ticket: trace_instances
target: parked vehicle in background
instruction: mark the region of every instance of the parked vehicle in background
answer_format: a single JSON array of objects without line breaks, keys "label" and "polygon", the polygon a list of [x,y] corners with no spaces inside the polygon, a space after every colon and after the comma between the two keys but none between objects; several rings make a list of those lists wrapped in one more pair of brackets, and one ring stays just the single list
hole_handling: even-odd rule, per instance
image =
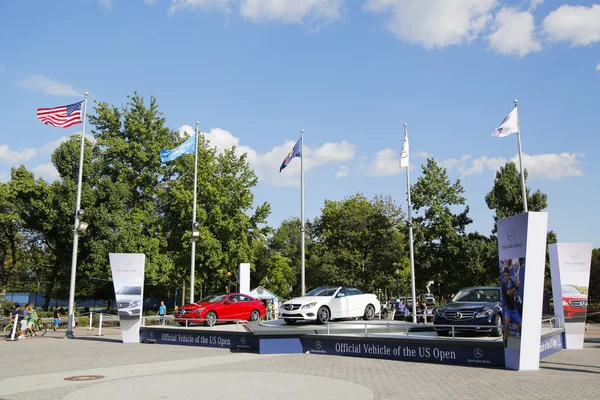
[{"label": "parked vehicle in background", "polygon": [[142,302],[141,294],[142,288],[139,286],[124,286],[116,292],[116,300],[118,312],[119,316],[123,317],[135,317],[139,316],[141,312]]},{"label": "parked vehicle in background", "polygon": [[325,323],[334,319],[344,319],[348,318],[361,317],[366,320],[373,320],[375,316],[381,312],[381,304],[375,295],[364,293],[355,286],[323,286],[315,288],[302,297],[294,298],[282,304],[280,308],[280,316],[287,324],[292,324],[299,320],[315,321],[319,323]]},{"label": "parked vehicle in background", "polygon": [[452,328],[448,326],[439,326],[442,325],[454,325],[454,331],[466,331],[489,332],[492,336],[497,337],[502,335],[502,307],[499,287],[473,287],[460,290],[452,300],[434,311],[434,328],[438,335],[443,336],[448,335]]},{"label": "parked vehicle in background", "polygon": [[195,303],[188,304],[178,308],[173,314],[174,317],[179,324],[183,326],[191,324],[204,324],[208,326],[212,326],[219,320],[244,320],[257,321],[266,316],[266,308],[263,302],[245,294],[237,293],[230,294],[220,294],[208,296]]},{"label": "parked vehicle in background", "polygon": [[435,305],[435,298],[433,294],[429,293],[423,295],[423,300],[427,306],[431,306]]},{"label": "parked vehicle in background", "polygon": [[562,285],[562,300],[565,322],[585,322],[588,300],[588,295],[581,293],[576,287],[569,285]]}]

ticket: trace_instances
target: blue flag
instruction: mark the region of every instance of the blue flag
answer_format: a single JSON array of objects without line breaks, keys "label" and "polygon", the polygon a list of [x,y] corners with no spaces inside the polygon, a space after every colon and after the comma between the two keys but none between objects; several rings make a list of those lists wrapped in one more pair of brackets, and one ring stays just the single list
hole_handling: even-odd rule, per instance
[{"label": "blue flag", "polygon": [[194,134],[181,144],[174,149],[169,150],[163,149],[160,152],[161,162],[163,163],[174,160],[179,157],[185,154],[194,154],[196,149],[196,134]]},{"label": "blue flag", "polygon": [[280,172],[287,166],[294,157],[302,157],[301,142],[301,137],[297,142],[293,148],[286,157],[281,165],[280,170]]}]

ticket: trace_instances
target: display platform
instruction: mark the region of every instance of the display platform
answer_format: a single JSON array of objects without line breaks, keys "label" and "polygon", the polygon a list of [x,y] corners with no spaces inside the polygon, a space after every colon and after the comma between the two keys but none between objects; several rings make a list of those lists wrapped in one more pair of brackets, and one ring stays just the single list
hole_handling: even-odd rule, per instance
[{"label": "display platform", "polygon": [[[484,367],[505,367],[503,338],[495,338],[469,332],[458,334],[454,337],[440,337],[433,330],[433,325],[416,324],[394,321],[373,321],[366,323],[358,321],[333,322],[327,325],[319,325],[304,323],[289,325],[279,320],[260,323],[249,323],[242,325],[217,325],[213,327],[147,326],[140,328],[140,342],[148,343],[197,346],[227,348],[236,351],[256,352],[262,354],[283,354],[304,353],[375,358],[395,360]],[[564,348],[563,328],[547,328],[542,330],[540,338],[540,357],[545,357]]]}]

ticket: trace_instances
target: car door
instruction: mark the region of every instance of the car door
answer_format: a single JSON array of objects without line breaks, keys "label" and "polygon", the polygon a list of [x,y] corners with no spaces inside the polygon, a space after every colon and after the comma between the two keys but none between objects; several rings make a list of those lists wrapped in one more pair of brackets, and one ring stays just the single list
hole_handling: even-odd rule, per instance
[{"label": "car door", "polygon": [[329,305],[331,310],[331,319],[342,318],[346,318],[349,316],[348,303],[348,299],[346,295],[346,288],[342,287],[336,293],[332,298]]},{"label": "car door", "polygon": [[221,319],[237,319],[241,318],[243,306],[241,303],[239,295],[231,295],[226,298],[224,304],[223,311],[223,315],[218,317]]},{"label": "car door", "polygon": [[255,306],[254,307],[254,302],[250,297],[243,295],[239,295],[240,300],[239,305],[240,311],[240,315],[238,318],[245,320],[249,320],[251,312],[254,310]]},{"label": "car door", "polygon": [[367,300],[365,295],[359,290],[355,288],[347,288],[346,292],[346,296],[348,307],[348,314],[353,317],[363,316],[366,305]]}]

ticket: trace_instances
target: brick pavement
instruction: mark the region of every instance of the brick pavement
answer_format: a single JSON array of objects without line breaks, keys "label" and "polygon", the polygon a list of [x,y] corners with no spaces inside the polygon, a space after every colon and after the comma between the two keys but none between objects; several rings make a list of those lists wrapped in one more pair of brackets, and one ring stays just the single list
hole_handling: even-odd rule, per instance
[{"label": "brick pavement", "polygon": [[[305,354],[266,356],[232,352],[223,349],[162,345],[139,344],[125,345],[118,341],[118,336],[95,337],[91,336],[73,340],[50,338],[24,340],[13,343],[0,341],[0,393],[0,397],[13,400],[89,398],[91,393],[101,394],[122,386],[129,389],[122,393],[122,398],[133,399],[141,398],[172,399],[193,398],[246,399],[274,397],[280,399],[334,399],[328,388],[346,388],[352,393],[344,399],[411,399],[432,398],[455,399],[497,399],[514,398],[543,399],[556,398],[577,400],[600,398],[600,326],[592,326],[586,335],[585,349],[578,351],[563,351],[541,360],[540,371],[524,372],[359,358]],[[63,381],[63,377],[91,372],[107,376],[102,381],[77,383]],[[287,387],[295,382],[306,382],[291,393],[280,394],[282,384]],[[30,385],[21,387],[19,377],[26,377]],[[204,396],[207,386],[212,387],[211,396]]]}]

